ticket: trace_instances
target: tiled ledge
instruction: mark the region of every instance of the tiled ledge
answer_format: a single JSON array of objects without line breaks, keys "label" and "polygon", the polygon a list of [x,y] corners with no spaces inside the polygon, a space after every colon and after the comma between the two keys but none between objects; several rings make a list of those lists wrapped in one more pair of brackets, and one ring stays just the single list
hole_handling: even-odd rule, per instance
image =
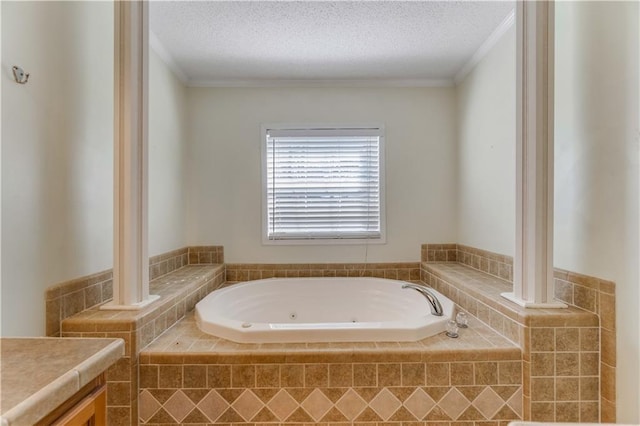
[{"label": "tiled ledge", "polygon": [[[449,297],[473,315],[483,319],[483,304],[499,312],[505,316],[525,326],[534,327],[598,326],[599,322],[597,315],[579,308],[570,306],[566,309],[526,309],[502,297],[500,293],[513,292],[513,287],[511,282],[492,276],[459,263],[422,263],[423,281]],[[488,324],[492,322],[490,317]]]},{"label": "tiled ledge", "polygon": [[468,329],[461,329],[459,339],[451,339],[441,334],[415,342],[316,343],[246,344],[232,342],[200,331],[196,325],[193,311],[182,320],[140,352],[140,363],[177,364],[246,363],[357,362],[412,362],[514,360],[521,360],[521,350],[511,342],[473,318]]},{"label": "tiled ledge", "polygon": [[197,302],[224,282],[224,265],[220,264],[211,265],[188,265],[154,280],[150,282],[150,294],[159,295],[160,299],[139,310],[101,310],[99,306],[94,307],[64,320],[62,325],[63,335],[68,336],[72,333],[79,333],[109,331],[127,331],[140,330],[139,348],[146,345],[194,308]]}]

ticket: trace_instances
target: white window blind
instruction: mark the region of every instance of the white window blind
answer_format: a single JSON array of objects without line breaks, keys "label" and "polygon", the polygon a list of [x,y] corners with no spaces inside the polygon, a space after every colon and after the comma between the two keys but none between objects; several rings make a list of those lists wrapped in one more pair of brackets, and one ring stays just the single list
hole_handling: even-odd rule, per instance
[{"label": "white window blind", "polygon": [[343,129],[266,129],[266,224],[268,240],[351,239],[380,239],[382,231],[381,208],[381,128],[347,128]]}]

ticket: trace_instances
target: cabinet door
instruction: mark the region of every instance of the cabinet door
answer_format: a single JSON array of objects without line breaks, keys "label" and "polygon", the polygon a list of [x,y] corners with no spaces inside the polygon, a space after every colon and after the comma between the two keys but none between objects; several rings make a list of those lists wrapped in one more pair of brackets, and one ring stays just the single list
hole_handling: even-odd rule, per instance
[{"label": "cabinet door", "polygon": [[102,385],[82,400],[60,418],[51,425],[55,426],[106,426],[106,386]]}]

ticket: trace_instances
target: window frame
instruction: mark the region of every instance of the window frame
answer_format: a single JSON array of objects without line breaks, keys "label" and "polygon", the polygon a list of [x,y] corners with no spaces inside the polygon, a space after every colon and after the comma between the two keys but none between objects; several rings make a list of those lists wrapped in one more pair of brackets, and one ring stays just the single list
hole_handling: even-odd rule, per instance
[{"label": "window frame", "polygon": [[[260,131],[261,173],[261,187],[262,197],[261,216],[262,228],[262,245],[351,245],[374,244],[386,244],[386,220],[385,147],[386,132],[384,124],[379,123],[262,123]],[[380,233],[380,237],[356,238],[306,238],[284,239],[269,239],[268,234],[268,188],[267,165],[267,131],[272,130],[310,130],[312,129],[325,129],[329,130],[340,129],[348,130],[357,129],[379,129],[379,161]]]}]

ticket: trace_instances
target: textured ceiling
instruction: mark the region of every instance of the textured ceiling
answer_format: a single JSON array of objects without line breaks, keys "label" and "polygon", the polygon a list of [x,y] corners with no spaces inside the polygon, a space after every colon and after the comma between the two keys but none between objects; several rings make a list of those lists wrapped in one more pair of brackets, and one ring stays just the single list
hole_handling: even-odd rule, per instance
[{"label": "textured ceiling", "polygon": [[340,1],[336,2],[314,1],[281,2],[273,1],[207,1],[153,1],[150,7],[150,28],[170,56],[191,83],[220,83],[237,81],[310,80],[451,80],[513,9],[513,2],[459,1]]}]

